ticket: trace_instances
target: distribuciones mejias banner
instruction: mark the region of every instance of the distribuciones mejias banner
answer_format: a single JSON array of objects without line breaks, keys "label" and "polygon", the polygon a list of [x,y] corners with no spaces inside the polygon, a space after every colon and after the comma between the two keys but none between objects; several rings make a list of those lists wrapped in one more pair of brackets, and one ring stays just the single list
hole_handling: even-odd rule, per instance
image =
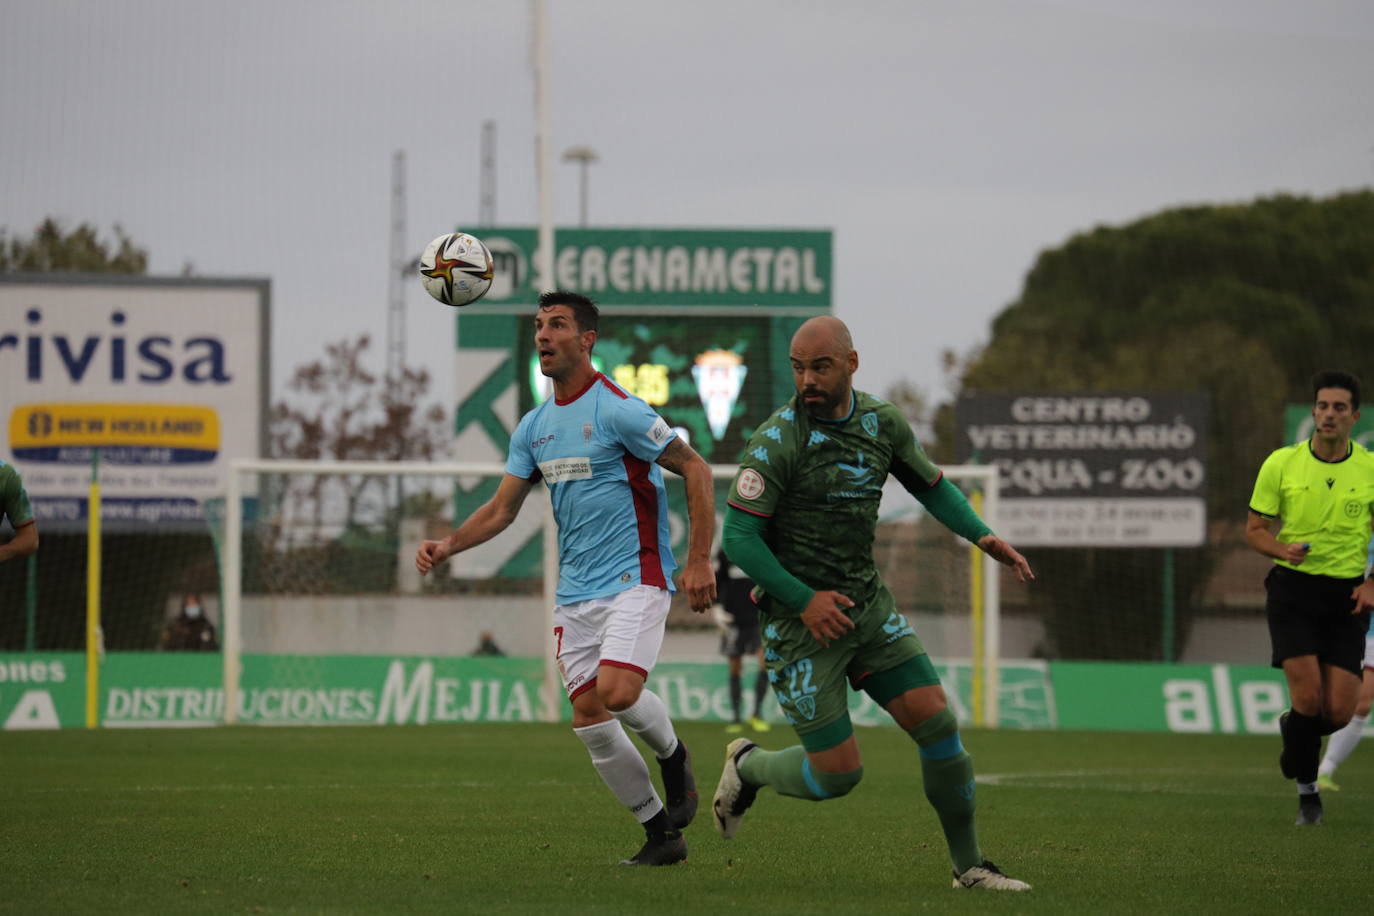
[{"label": "distribuciones mejias banner", "polygon": [[[542,720],[542,661],[534,658],[448,658],[244,655],[238,720],[247,724],[310,725],[530,722]],[[1003,728],[1162,731],[1185,733],[1277,733],[1277,715],[1288,706],[1282,675],[1273,669],[1255,666],[1006,661],[999,670],[999,720]],[[98,717],[101,727],[178,727],[215,725],[223,719],[222,659],[211,653],[111,653],[102,662]],[[85,724],[84,656],[79,653],[0,654],[0,730],[79,728]],[[663,663],[650,674],[649,686],[664,699],[673,720],[721,722],[730,719],[728,680],[723,663]],[[935,665],[959,720],[971,722],[971,669],[965,661],[941,661]],[[889,717],[863,693],[850,693],[851,717],[860,726],[891,724]],[[781,709],[771,700],[766,703],[765,719],[782,724]],[[570,720],[570,706],[558,699],[560,719]]]}]

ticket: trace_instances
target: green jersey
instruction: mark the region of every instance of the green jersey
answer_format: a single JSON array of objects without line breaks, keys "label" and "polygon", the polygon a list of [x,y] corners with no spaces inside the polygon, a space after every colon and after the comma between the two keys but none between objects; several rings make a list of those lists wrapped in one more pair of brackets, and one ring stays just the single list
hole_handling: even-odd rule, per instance
[{"label": "green jersey", "polygon": [[12,528],[17,529],[32,522],[34,518],[28,497],[18,471],[11,465],[0,459],[0,520],[7,518]]},{"label": "green jersey", "polygon": [[1310,442],[1306,441],[1276,450],[1262,463],[1248,508],[1260,516],[1283,519],[1278,539],[1283,543],[1310,543],[1310,553],[1299,568],[1280,560],[1276,563],[1312,575],[1321,575],[1337,578],[1355,578],[1364,575],[1371,532],[1371,507],[1374,503],[1374,456],[1357,443],[1351,443],[1348,455],[1338,462],[1322,461],[1311,452]]},{"label": "green jersey", "polygon": [[797,395],[757,428],[748,443],[729,495],[729,503],[739,510],[770,519],[763,538],[783,568],[814,590],[836,590],[862,605],[882,586],[872,551],[883,484],[891,474],[913,493],[924,492],[939,481],[940,471],[926,456],[904,416],[891,403],[855,390],[849,415],[836,421],[812,418]]}]

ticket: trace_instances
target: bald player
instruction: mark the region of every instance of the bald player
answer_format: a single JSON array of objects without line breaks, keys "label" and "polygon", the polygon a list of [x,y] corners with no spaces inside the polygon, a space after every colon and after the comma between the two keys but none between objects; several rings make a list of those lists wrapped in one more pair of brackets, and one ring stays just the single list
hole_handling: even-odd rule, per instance
[{"label": "bald player", "polygon": [[761,787],[770,786],[781,795],[817,801],[844,796],[858,784],[864,771],[849,715],[846,683],[865,692],[909,734],[917,746],[924,792],[941,821],[953,867],[954,887],[1021,891],[1031,886],[1004,874],[983,856],[975,833],[975,788],[971,758],[961,744],[957,723],[926,650],[878,575],[872,550],[881,492],[888,475],[895,476],[935,518],[1028,581],[1034,578],[1025,557],[992,533],[960,492],[926,456],[902,413],[892,405],[851,387],[859,362],[847,326],[832,316],[807,320],[791,340],[790,360],[797,394],[754,431],[728,499],[723,545],[728,557],[759,585],[760,617],[769,682],[800,743],[778,751],[764,750],[744,737],[731,741],[713,803],[716,828],[725,838],[733,837]]}]

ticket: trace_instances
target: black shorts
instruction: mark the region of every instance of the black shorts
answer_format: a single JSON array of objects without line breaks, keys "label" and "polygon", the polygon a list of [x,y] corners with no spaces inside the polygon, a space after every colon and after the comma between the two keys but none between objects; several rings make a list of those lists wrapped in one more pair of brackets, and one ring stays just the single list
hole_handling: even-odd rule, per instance
[{"label": "black shorts", "polygon": [[758,652],[762,645],[760,628],[756,621],[753,626],[731,626],[722,636],[720,650],[723,655],[733,658],[746,656]]},{"label": "black shorts", "polygon": [[1369,624],[1369,611],[1352,615],[1354,603],[1351,593],[1363,578],[1341,579],[1311,575],[1275,565],[1264,580],[1267,593],[1266,610],[1272,648],[1272,665],[1280,668],[1285,659],[1306,655],[1315,655],[1319,661],[1351,672],[1360,678],[1365,647],[1365,637]]}]

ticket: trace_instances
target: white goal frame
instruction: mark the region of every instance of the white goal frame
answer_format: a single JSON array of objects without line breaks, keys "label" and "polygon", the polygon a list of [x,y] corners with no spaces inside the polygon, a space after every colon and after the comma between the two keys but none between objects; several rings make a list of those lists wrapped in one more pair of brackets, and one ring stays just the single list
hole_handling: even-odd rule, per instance
[{"label": "white goal frame", "polygon": [[[493,462],[454,462],[444,463],[365,461],[343,462],[239,458],[230,461],[225,494],[223,561],[222,653],[225,725],[237,723],[242,662],[241,616],[242,588],[243,474],[257,472],[338,475],[410,475],[435,477],[502,476],[506,466]],[[974,722],[985,727],[997,726],[998,664],[1000,657],[1000,599],[998,563],[988,560],[980,563],[984,610],[981,646],[970,646],[970,657],[981,663],[983,710]],[[558,577],[556,535],[548,495],[543,496],[543,588],[546,619],[545,634],[543,705],[546,717],[556,711],[562,688],[555,668],[552,615]],[[999,479],[996,467],[977,465],[953,465],[941,469],[952,480],[977,482],[983,495],[980,514],[986,519],[996,519],[999,505]],[[712,465],[712,478],[732,480],[738,468],[733,465]],[[973,557],[982,558],[981,552],[970,544]]]}]

